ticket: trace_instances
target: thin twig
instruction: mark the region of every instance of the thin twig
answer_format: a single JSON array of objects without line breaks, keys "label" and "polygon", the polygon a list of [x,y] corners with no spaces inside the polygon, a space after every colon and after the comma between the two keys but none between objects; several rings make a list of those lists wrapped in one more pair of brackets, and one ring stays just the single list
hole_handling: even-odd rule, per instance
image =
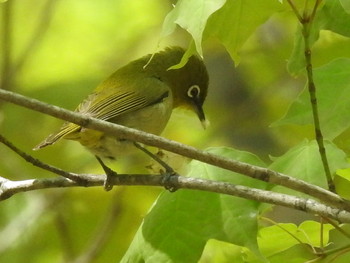
[{"label": "thin twig", "polygon": [[324,224],[325,224],[324,221],[324,217],[319,218],[321,219],[320,222],[320,247],[323,252],[324,249]]},{"label": "thin twig", "polygon": [[[206,191],[232,195],[256,201],[280,205],[315,214],[335,219],[341,222],[350,222],[350,213],[343,210],[327,206],[310,199],[300,198],[297,197],[249,187],[214,181],[195,178],[181,177],[177,175],[172,175],[166,182],[167,186],[171,186],[177,189],[182,188]],[[0,177],[0,200],[6,199],[17,193],[40,189],[51,188],[79,186],[78,183],[67,178],[62,177],[50,179],[41,179],[18,181],[13,181]],[[164,175],[139,175],[119,174],[112,178],[110,183],[114,185],[140,185],[165,186]],[[99,186],[103,185],[105,181],[104,176],[88,175],[78,175],[84,182],[84,187],[93,186]],[[45,165],[43,168],[46,169]]]},{"label": "thin twig", "polygon": [[34,99],[23,96],[13,92],[0,89],[0,99],[46,114],[53,116],[57,118],[72,122],[84,127],[101,131],[109,135],[143,143],[147,145],[157,147],[174,153],[228,170],[242,174],[253,178],[289,188],[309,195],[319,199],[326,204],[329,204],[339,208],[350,210],[350,206],[349,202],[338,195],[320,187],[275,171],[234,160],[199,150],[193,147],[158,136],[119,125],[94,118],[44,103]]},{"label": "thin twig", "polygon": [[287,0],[287,1],[291,7],[293,11],[298,19],[301,24],[303,20],[303,19],[298,10],[296,6],[292,0]]},{"label": "thin twig", "polygon": [[63,170],[47,164],[42,162],[39,160],[25,153],[19,149],[10,142],[3,136],[0,133],[0,142],[2,143],[8,147],[13,151],[16,153],[25,160],[35,166],[51,172],[56,174],[67,178],[77,182],[78,183],[82,185],[84,185],[85,181],[77,174],[69,172],[67,172]]},{"label": "thin twig", "polygon": [[324,217],[322,217],[323,220],[330,224],[341,233],[346,237],[349,239],[350,239],[350,234],[347,232],[342,228],[338,225],[339,224],[335,222],[328,218]]},{"label": "thin twig", "polygon": [[322,1],[323,0],[316,0],[313,10],[312,9],[311,17],[314,19],[316,15],[317,10]]},{"label": "thin twig", "polygon": [[302,30],[304,42],[304,52],[305,60],[307,75],[308,89],[310,97],[310,103],[312,108],[314,127],[315,135],[317,143],[323,166],[327,180],[329,190],[335,193],[335,187],[329,165],[326,150],[324,144],[324,140],[321,128],[319,116],[317,96],[316,95],[316,87],[314,81],[313,74],[312,57],[312,53],[309,41],[310,36],[310,32],[316,15],[317,9],[322,1],[323,0],[316,0],[313,8],[311,13],[309,15],[307,1],[305,4],[303,15],[304,16],[300,16],[299,12],[296,7],[292,0],[287,0],[302,26]]},{"label": "thin twig", "polygon": [[327,179],[328,187],[330,191],[335,192],[335,188],[331,173],[329,166],[326,150],[324,144],[324,140],[321,128],[320,120],[319,116],[318,103],[316,92],[316,87],[314,81],[313,74],[312,57],[312,53],[309,41],[310,35],[310,31],[312,27],[316,12],[321,0],[316,0],[315,5],[310,16],[305,10],[302,26],[303,28],[304,48],[304,52],[306,67],[308,83],[308,87],[310,98],[310,103],[312,107],[313,118],[315,135],[325,174]]},{"label": "thin twig", "polygon": [[[348,244],[345,245],[334,249],[331,249],[325,252],[324,255],[328,259],[327,263],[333,263],[337,258],[346,253],[350,251],[350,245]],[[332,255],[332,254],[336,254],[331,258],[330,259],[330,255]]]}]

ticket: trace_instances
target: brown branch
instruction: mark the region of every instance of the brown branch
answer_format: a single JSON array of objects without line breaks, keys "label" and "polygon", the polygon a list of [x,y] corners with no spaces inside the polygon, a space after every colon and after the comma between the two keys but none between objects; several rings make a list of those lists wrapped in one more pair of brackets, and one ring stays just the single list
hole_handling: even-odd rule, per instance
[{"label": "brown branch", "polygon": [[0,133],[0,142],[7,146],[9,148],[16,153],[25,160],[35,166],[51,172],[56,174],[67,178],[77,182],[78,184],[83,185],[84,185],[85,181],[77,174],[65,171],[55,167],[42,162],[39,160],[25,153],[16,147],[3,136]]},{"label": "brown branch", "polygon": [[113,136],[139,142],[166,150],[180,155],[235,172],[260,180],[279,185],[304,193],[319,199],[326,204],[329,204],[339,208],[350,210],[349,202],[336,194],[315,185],[310,184],[306,182],[269,169],[252,165],[223,157],[199,150],[193,147],[140,131],[86,116],[41,102],[37,100],[25,97],[16,93],[0,89],[0,99],[46,114],[71,122],[75,123],[84,127],[101,131]]},{"label": "brown branch", "polygon": [[[331,218],[344,223],[350,223],[350,212],[340,209],[328,206],[313,200],[259,189],[238,185],[228,183],[189,177],[178,176],[178,175],[171,176],[167,182],[164,181],[164,176],[160,175],[119,175],[114,177],[110,182],[114,185],[136,185],[159,186],[171,185],[177,189],[188,189],[212,192],[229,195],[271,204],[283,206],[313,214]],[[0,177],[0,200],[3,200],[17,193],[41,189],[79,186],[77,183],[69,179],[61,177],[56,178],[15,181],[11,181]],[[87,180],[86,187],[99,186],[103,186],[104,182],[104,176],[94,175],[80,175]]]},{"label": "brown branch", "polygon": [[304,43],[304,54],[306,67],[307,77],[307,84],[310,97],[310,103],[312,110],[314,129],[316,139],[322,163],[327,181],[329,190],[335,193],[335,187],[331,173],[328,160],[327,155],[326,149],[324,145],[324,139],[321,127],[319,115],[317,94],[313,76],[312,53],[310,42],[310,34],[316,14],[318,8],[322,0],[316,0],[311,12],[310,14],[306,0],[304,10],[302,17],[300,14],[292,0],[288,0],[288,2],[294,12],[300,23],[302,27],[302,31]]},{"label": "brown branch", "polygon": [[326,150],[324,144],[324,139],[322,131],[319,117],[318,102],[316,91],[316,87],[314,81],[313,75],[312,54],[311,47],[309,41],[310,36],[310,32],[316,13],[317,9],[319,5],[322,0],[316,0],[313,10],[310,16],[307,18],[308,14],[305,14],[305,23],[302,24],[303,28],[304,46],[304,52],[308,82],[308,88],[310,96],[310,103],[312,107],[315,134],[325,174],[327,179],[328,187],[330,191],[335,192],[335,187],[332,176],[330,171],[328,159]]},{"label": "brown branch", "polygon": [[[174,175],[166,180],[164,175],[139,175],[119,174],[110,179],[110,184],[115,185],[141,185],[170,187],[173,189],[178,189],[182,188],[196,190],[206,191],[235,196],[257,201],[264,202],[276,205],[281,205],[310,213],[317,214],[323,217],[329,217],[337,220],[341,222],[350,222],[350,212],[340,209],[328,206],[310,199],[300,198],[294,196],[238,185],[228,183],[196,178],[185,177]],[[68,178],[62,177],[50,179],[39,179],[19,181],[13,181],[0,177],[0,200],[6,199],[17,193],[40,189],[64,187],[82,186],[78,182],[68,179],[71,176],[67,176]],[[75,179],[76,175],[83,182],[85,187],[94,186],[103,186],[105,181],[105,176],[84,174],[80,175],[73,174]],[[45,169],[48,167],[44,166],[41,168]],[[29,157],[25,160],[31,160]],[[49,166],[50,171],[53,170]]]}]

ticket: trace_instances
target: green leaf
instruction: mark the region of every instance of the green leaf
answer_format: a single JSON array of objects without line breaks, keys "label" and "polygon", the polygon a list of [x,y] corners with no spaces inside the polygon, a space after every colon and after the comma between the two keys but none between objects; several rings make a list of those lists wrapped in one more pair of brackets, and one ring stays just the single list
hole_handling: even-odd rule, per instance
[{"label": "green leaf", "polygon": [[[263,254],[269,259],[273,259],[287,254],[289,249],[295,250],[295,245],[302,244],[306,247],[308,246],[319,247],[321,242],[320,239],[321,234],[320,229],[323,229],[323,241],[326,245],[328,241],[328,235],[329,231],[334,228],[329,224],[324,224],[322,228],[320,222],[310,221],[304,221],[299,227],[293,224],[279,224],[274,226],[263,228],[259,233],[259,245]],[[312,256],[312,253],[305,253],[309,256]],[[283,242],[276,242],[276,240],[283,240]],[[304,252],[298,254],[304,255]],[[303,243],[299,243],[300,240]]]},{"label": "green leaf", "polygon": [[176,27],[176,24],[183,28],[191,34],[195,42],[196,48],[199,54],[203,56],[202,48],[201,46],[203,33],[208,19],[210,15],[223,6],[226,0],[179,0],[173,10],[169,12],[164,21],[163,26],[161,37],[165,37],[173,33]]},{"label": "green leaf", "polygon": [[[314,81],[316,88],[316,93],[318,100],[319,115],[321,127],[323,134],[326,139],[332,140],[349,128],[350,124],[349,120],[350,108],[350,59],[345,58],[341,58],[335,60],[324,66],[314,70]],[[281,119],[272,124],[274,126],[288,124],[295,124],[304,125],[313,124],[312,110],[311,109],[308,90],[305,88],[302,92],[289,108],[287,114]]]},{"label": "green leaf", "polygon": [[335,185],[337,194],[341,195],[343,198],[350,199],[350,191],[349,193],[350,185],[350,168],[345,168],[347,169],[341,169],[337,170],[337,173],[334,180]]},{"label": "green leaf", "polygon": [[342,6],[347,13],[350,13],[350,1],[348,0],[340,0],[340,2]]},{"label": "green leaf", "polygon": [[219,10],[212,15],[209,19],[205,34],[208,37],[212,36],[218,38],[226,48],[235,62],[238,63],[239,61],[238,51],[255,30],[276,12],[282,10],[283,6],[275,0],[255,1],[257,0],[230,0]]},{"label": "green leaf", "polygon": [[[301,33],[302,27],[298,26],[294,39],[294,44],[292,52],[287,64],[287,69],[289,73],[293,76],[297,76],[304,69],[306,64],[304,54],[304,48],[305,48],[303,36],[302,31]],[[317,37],[318,39],[318,34]]]},{"label": "green leaf", "polygon": [[[259,212],[259,203],[257,202],[231,196],[205,192],[180,189],[176,193],[163,192],[148,215],[146,216],[122,262],[198,262],[206,243],[210,239],[215,239],[247,247],[256,254],[259,255],[256,237],[258,229],[257,222],[257,216]],[[196,161],[191,161],[189,176],[253,186],[259,188],[266,188],[266,183]],[[263,162],[252,154],[227,148],[211,148],[208,152],[258,165],[264,166]]]},{"label": "green leaf", "polygon": [[286,7],[275,0],[258,1],[252,0],[232,0],[228,1],[222,0],[180,0],[172,11],[167,16],[164,21],[161,37],[167,36],[173,33],[177,25],[183,28],[191,34],[198,52],[202,57],[202,49],[201,45],[203,38],[203,31],[206,38],[211,37],[219,38],[237,64],[239,60],[238,51],[255,30],[276,12],[282,10]]},{"label": "green leaf", "polygon": [[347,169],[341,169],[337,171],[337,175],[338,175],[343,178],[349,181],[350,181],[350,168],[345,168]]},{"label": "green leaf", "polygon": [[[329,234],[330,248],[334,248],[338,247],[349,246],[349,237],[345,235],[337,229],[332,229]],[[350,224],[344,224],[339,227],[346,233],[349,233],[350,231]]]},{"label": "green leaf", "polygon": [[[343,7],[338,0],[327,0],[321,9],[317,13],[314,21],[311,28],[310,33],[308,41],[311,48],[318,39],[320,30],[329,30],[342,35],[349,37],[350,35],[350,14],[346,12]],[[301,26],[299,26],[297,30],[294,42],[294,47],[290,58],[288,62],[288,71],[293,75],[297,75],[305,68],[304,45],[304,40]]]},{"label": "green leaf", "polygon": [[317,20],[321,21],[318,24],[322,30],[323,29],[330,30],[341,35],[349,37],[350,35],[350,30],[349,26],[350,20],[350,14],[345,11],[343,6],[339,0],[327,0],[325,4],[321,10],[320,14],[321,15],[317,16]]},{"label": "green leaf", "polygon": [[269,257],[269,262],[272,263],[288,262],[289,263],[312,262],[312,259],[315,259],[316,257],[309,246],[306,244],[297,244],[279,253],[274,254],[273,256]]},{"label": "green leaf", "polygon": [[195,41],[191,41],[188,48],[187,49],[185,53],[181,59],[181,60],[178,64],[174,65],[167,69],[169,70],[182,68],[187,63],[189,58],[193,55],[196,54],[196,48],[194,42]]},{"label": "green leaf", "polygon": [[242,247],[225,242],[212,239],[207,242],[201,258],[198,263],[233,263],[231,262],[238,263],[246,263],[247,261],[245,260],[246,256],[245,257],[245,252],[247,249],[242,248]]},{"label": "green leaf", "polygon": [[[311,247],[320,247],[321,242],[320,239],[321,235],[320,230],[323,229],[323,233],[322,235],[324,244],[328,244],[329,235],[329,231],[334,228],[329,224],[325,224],[321,227],[320,222],[310,221],[305,221],[299,226],[290,223],[286,224],[282,223],[260,229],[259,234],[258,241],[261,252],[270,262],[303,262],[308,259],[316,258],[312,252]],[[256,263],[260,261],[254,259],[254,255],[248,254],[248,258],[247,262]],[[298,261],[290,261],[290,255],[293,254],[293,258],[300,260]],[[283,242],[276,242],[276,240],[283,240]],[[302,257],[305,260],[301,260]]]},{"label": "green leaf", "polygon": [[[296,178],[298,178],[308,182],[322,187],[327,189],[327,181],[325,175],[324,170],[316,141],[310,141],[305,140],[305,141],[291,149],[281,157],[275,158],[273,163],[270,165],[270,169],[284,173]],[[325,146],[331,173],[334,174],[337,169],[348,167],[348,163],[346,159],[346,154],[332,143],[326,141]],[[291,192],[296,193],[292,190],[286,189],[277,185],[273,190],[280,190],[284,192],[291,193]]]},{"label": "green leaf", "polygon": [[336,190],[336,193],[346,199],[350,199],[350,191],[349,193],[350,185],[350,169],[348,168],[337,172],[336,176],[334,178],[334,182]]},{"label": "green leaf", "polygon": [[[329,257],[325,259],[322,263],[330,262],[341,263],[345,263],[349,262],[349,258],[350,254],[349,249],[349,237],[337,229],[334,229],[330,231],[329,236],[329,246],[326,248],[332,251],[333,249],[338,252],[333,253],[329,253]],[[350,225],[348,224],[344,224],[339,226],[345,233],[349,233],[350,229]]]}]

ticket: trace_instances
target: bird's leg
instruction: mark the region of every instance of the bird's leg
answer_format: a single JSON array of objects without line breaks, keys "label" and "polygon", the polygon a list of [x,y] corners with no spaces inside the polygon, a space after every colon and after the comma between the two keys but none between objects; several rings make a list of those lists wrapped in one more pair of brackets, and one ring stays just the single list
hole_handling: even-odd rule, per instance
[{"label": "bird's leg", "polygon": [[173,169],[172,167],[171,167],[156,155],[151,152],[144,147],[139,144],[140,143],[134,142],[135,147],[136,147],[145,153],[158,163],[165,169],[165,173],[163,173],[164,178],[163,181],[164,187],[171,192],[175,192],[177,190],[176,187],[172,186],[170,180],[172,176],[177,175],[177,174]]},{"label": "bird's leg", "polygon": [[136,147],[145,153],[157,162],[165,169],[166,173],[173,174],[175,174],[175,171],[166,163],[156,155],[151,152],[144,147],[139,144],[140,143],[134,142],[135,147]]},{"label": "bird's leg", "polygon": [[108,191],[112,190],[113,186],[112,180],[113,182],[113,176],[115,176],[118,174],[106,165],[104,163],[98,156],[95,156],[98,161],[102,167],[106,175],[106,178],[104,184],[104,188],[107,192]]}]

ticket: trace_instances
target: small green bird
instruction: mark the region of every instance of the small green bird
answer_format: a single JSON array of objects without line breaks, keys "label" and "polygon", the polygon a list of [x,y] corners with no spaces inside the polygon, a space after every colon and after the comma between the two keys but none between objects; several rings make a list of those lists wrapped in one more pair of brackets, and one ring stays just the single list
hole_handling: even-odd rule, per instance
[{"label": "small green bird", "polygon": [[[170,47],[153,55],[149,54],[120,68],[104,81],[77,107],[76,112],[93,117],[158,135],[162,132],[166,125],[174,108],[185,107],[195,112],[205,128],[207,122],[202,107],[207,94],[208,84],[208,73],[202,60],[195,55],[191,56],[184,67],[177,69],[168,68],[179,63],[185,51],[179,47]],[[33,149],[37,150],[52,144],[63,138],[78,141],[95,155],[100,158],[114,159],[119,155],[124,155],[135,149],[133,143],[122,138],[117,138],[106,135],[102,132],[84,128],[73,123],[65,123],[57,133],[52,134]]]}]

